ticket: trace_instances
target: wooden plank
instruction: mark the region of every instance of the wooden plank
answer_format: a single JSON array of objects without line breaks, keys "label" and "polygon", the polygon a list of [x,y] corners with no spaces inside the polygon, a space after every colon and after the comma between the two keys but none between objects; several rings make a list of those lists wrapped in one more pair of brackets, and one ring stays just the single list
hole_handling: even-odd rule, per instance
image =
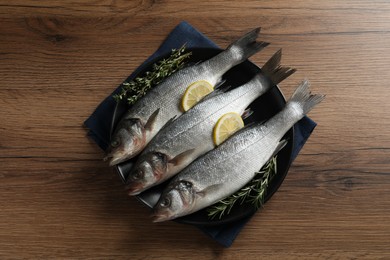
[{"label": "wooden plank", "polygon": [[[0,255],[1,259],[18,258],[65,258],[188,259],[196,256],[201,259],[256,259],[260,257],[275,259],[328,258],[353,258],[366,259],[389,258],[390,224],[390,161],[390,90],[390,26],[388,1],[253,1],[249,0],[227,1],[59,1],[0,0]],[[298,72],[279,85],[287,98],[303,78],[311,80],[313,92],[326,93],[327,99],[309,114],[319,125],[293,164],[285,181],[273,198],[245,227],[231,248],[225,249],[193,227],[172,222],[152,224],[149,217],[150,210],[133,198],[128,197],[118,176],[101,159],[105,154],[88,138],[82,124],[100,102],[155,50],[176,24],[184,19],[188,21],[222,47],[253,27],[262,26],[262,39],[273,44],[250,60],[261,66],[278,48],[283,48],[283,64],[297,68]]]}]

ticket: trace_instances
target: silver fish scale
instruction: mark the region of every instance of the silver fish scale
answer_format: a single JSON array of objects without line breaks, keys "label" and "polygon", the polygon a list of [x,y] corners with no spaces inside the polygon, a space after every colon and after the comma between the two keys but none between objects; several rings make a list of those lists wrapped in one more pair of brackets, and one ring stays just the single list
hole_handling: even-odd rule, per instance
[{"label": "silver fish scale", "polygon": [[180,103],[181,98],[186,88],[192,83],[199,80],[206,80],[215,85],[218,80],[216,77],[207,72],[199,73],[199,66],[194,67],[188,67],[174,74],[159,85],[149,91],[140,101],[135,103],[126,117],[139,118],[145,123],[153,112],[160,108],[159,115],[158,115],[156,124],[157,128],[162,126],[166,121],[176,115],[181,114]]},{"label": "silver fish scale", "polygon": [[253,101],[270,87],[262,75],[258,75],[253,80],[242,86],[225,93],[220,94],[211,98],[206,99],[178,118],[172,123],[160,131],[144,150],[143,154],[153,151],[159,151],[173,157],[189,149],[196,149],[192,155],[193,159],[206,152],[214,148],[213,138],[212,137],[213,129],[216,123],[221,116],[229,112],[234,112],[241,114]]},{"label": "silver fish scale", "polygon": [[235,65],[241,62],[241,60],[237,60],[237,55],[233,52],[236,50],[230,50],[228,49],[210,59],[199,64],[182,69],[173,74],[160,84],[151,90],[138,102],[136,102],[125,116],[127,118],[139,118],[144,124],[157,109],[160,109],[154,128],[153,132],[157,132],[170,118],[182,114],[182,111],[180,107],[180,101],[185,90],[192,83],[201,80],[205,80],[214,86],[218,83],[225,72]]},{"label": "silver fish scale", "polygon": [[[162,221],[171,219],[189,214],[211,205],[220,200],[234,193],[248,183],[272,155],[280,150],[284,142],[280,142],[285,133],[297,122],[315,106],[324,100],[325,95],[317,94],[311,94],[308,81],[304,80],[295,91],[283,109],[264,124],[257,123],[241,130],[228,139],[218,147],[196,160],[175,177],[172,179],[163,192],[159,201],[156,205],[155,209],[157,221]],[[181,196],[177,199],[169,195],[173,192],[176,193],[181,192],[174,188],[180,183],[184,183],[187,188],[184,192],[192,197]],[[160,202],[169,198],[170,205],[183,205],[183,207],[178,207],[168,206],[170,208],[160,207]]]},{"label": "silver fish scale", "polygon": [[[208,81],[215,86],[226,72],[234,66],[245,61],[245,60],[265,47],[270,44],[262,41],[256,41],[259,35],[260,28],[256,28],[234,42],[225,50],[206,61],[180,70],[168,77],[161,83],[150,90],[129,109],[118,123],[110,142],[109,152],[105,158],[110,160],[109,164],[114,165],[133,158],[143,150],[150,141],[170,119],[183,113],[180,105],[182,97],[188,87],[193,83],[202,80]],[[186,153],[173,162],[180,162],[179,158],[183,158]],[[127,120],[130,118],[138,120]]]},{"label": "silver fish scale", "polygon": [[207,193],[198,201],[194,211],[198,208],[202,208],[204,204],[208,205],[212,202],[216,202],[240,189],[254,177],[255,172],[259,170],[273,154],[285,132],[287,132],[293,125],[301,115],[294,111],[294,106],[288,106],[288,108],[262,125],[257,124],[246,128],[237,133],[211,152],[195,161],[181,172],[173,181],[179,181],[183,180],[191,182],[198,193]]},{"label": "silver fish scale", "polygon": [[[262,153],[259,154],[258,161],[254,161],[250,156],[243,156],[243,153],[248,154],[253,154],[257,149],[259,140],[264,145],[265,135],[259,134],[258,130],[253,126],[249,128],[245,129],[239,137],[235,136],[219,146],[218,152],[211,152],[205,156],[200,158],[187,168],[180,174],[180,179],[188,180],[194,183],[198,191],[201,191],[210,186],[222,184],[226,184],[237,181],[243,178],[247,179],[248,172],[251,177],[258,170],[258,166],[262,159]],[[222,174],[228,169],[235,169],[232,175]],[[247,171],[245,170],[251,167],[251,170]]]}]

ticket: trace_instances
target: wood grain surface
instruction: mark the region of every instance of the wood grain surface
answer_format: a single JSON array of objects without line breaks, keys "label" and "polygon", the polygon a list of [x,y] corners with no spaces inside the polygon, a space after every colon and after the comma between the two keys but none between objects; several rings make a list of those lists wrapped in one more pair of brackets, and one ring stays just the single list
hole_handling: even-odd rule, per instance
[{"label": "wood grain surface", "polygon": [[[49,258],[156,259],[284,259],[319,258],[390,259],[390,1],[314,1],[260,1],[248,0],[232,1],[126,0],[40,1],[16,0],[0,1],[0,258],[45,259]],[[288,97],[303,78],[311,79],[313,91],[326,94],[326,100],[308,115],[319,124],[293,164],[282,186],[261,212],[251,219],[230,248],[224,248],[193,227],[172,222],[155,224],[150,221],[149,210],[133,198],[128,197],[118,176],[102,161],[103,153],[86,135],[83,122],[101,101],[156,49],[170,31],[182,20],[186,20],[222,47],[250,29],[261,25],[263,39],[273,44],[250,60],[260,65],[279,48],[283,48],[283,63],[297,68],[298,72],[281,84],[282,92]]]}]

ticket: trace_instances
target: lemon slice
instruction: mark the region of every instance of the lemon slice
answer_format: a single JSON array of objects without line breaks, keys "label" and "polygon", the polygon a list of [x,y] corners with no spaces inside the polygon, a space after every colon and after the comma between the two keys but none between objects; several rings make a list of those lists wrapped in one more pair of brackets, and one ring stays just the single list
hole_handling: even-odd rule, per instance
[{"label": "lemon slice", "polygon": [[219,145],[223,142],[233,134],[240,129],[244,127],[244,123],[241,116],[237,113],[233,112],[225,114],[221,117],[220,117],[215,126],[213,132],[213,138],[215,145]]},{"label": "lemon slice", "polygon": [[182,100],[181,104],[184,111],[188,110],[201,100],[204,97],[210,93],[214,90],[213,86],[208,82],[203,80],[199,81],[197,81],[188,86],[182,98]]}]

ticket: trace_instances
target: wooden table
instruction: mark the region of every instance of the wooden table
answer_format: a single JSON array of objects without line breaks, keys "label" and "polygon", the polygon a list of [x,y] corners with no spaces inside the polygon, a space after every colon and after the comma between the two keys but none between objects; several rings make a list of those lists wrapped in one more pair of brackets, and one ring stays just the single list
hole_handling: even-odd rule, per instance
[{"label": "wooden table", "polygon": [[[256,1],[252,0],[230,1],[150,1],[92,1],[26,0],[0,1],[0,259],[16,258],[189,259],[258,259],[264,257],[277,259],[294,258],[390,258],[390,20],[390,1]],[[311,79],[313,92],[326,93],[327,99],[309,114],[319,125],[292,166],[282,186],[265,208],[248,223],[231,248],[223,248],[193,227],[170,222],[155,224],[150,222],[148,209],[126,194],[118,176],[102,160],[103,152],[88,138],[82,124],[100,102],[158,47],[167,34],[182,20],[186,20],[222,47],[250,29],[261,25],[263,39],[273,44],[250,60],[260,65],[279,48],[283,48],[283,64],[297,68],[298,72],[280,85],[287,98],[303,78]]]}]

